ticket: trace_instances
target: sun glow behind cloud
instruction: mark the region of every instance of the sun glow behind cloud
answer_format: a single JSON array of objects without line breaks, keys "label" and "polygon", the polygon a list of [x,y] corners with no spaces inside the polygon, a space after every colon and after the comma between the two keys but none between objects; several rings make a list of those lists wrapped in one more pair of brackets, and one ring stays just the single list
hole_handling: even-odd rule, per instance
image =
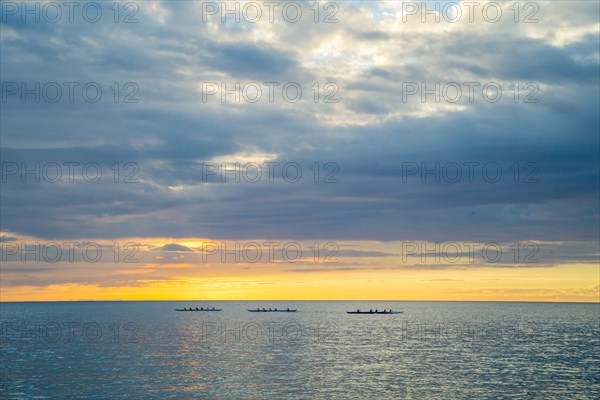
[{"label": "sun glow behind cloud", "polygon": [[[466,244],[449,243],[437,248],[433,243],[403,242],[341,242],[333,257],[326,259],[324,249],[315,259],[314,242],[289,242],[304,250],[304,257],[280,259],[277,250],[284,245],[274,246],[274,260],[265,255],[257,262],[254,250],[244,253],[244,249],[256,248],[267,241],[257,239],[241,242],[202,238],[128,238],[117,244],[121,252],[119,262],[113,262],[115,244],[108,241],[93,242],[103,247],[106,257],[97,262],[90,262],[77,256],[79,245],[75,248],[74,262],[44,263],[43,257],[51,257],[49,252],[40,251],[43,260],[33,260],[31,249],[33,243],[48,247],[58,243],[4,232],[2,244],[3,266],[1,292],[3,301],[79,300],[83,299],[114,300],[186,299],[245,300],[272,299],[310,300],[374,299],[395,300],[596,301],[599,294],[598,286],[593,284],[597,271],[593,244],[583,244],[572,257],[588,253],[585,263],[574,262],[564,249],[569,249],[572,244],[533,242],[540,252],[535,255],[546,262],[512,264],[511,243],[502,245],[508,262],[490,262],[477,253],[458,253],[451,250]],[[125,261],[126,248],[122,243],[137,244],[133,260]],[[23,250],[29,242],[29,259],[11,245]],[[36,276],[35,286],[27,277],[35,270]]]}]

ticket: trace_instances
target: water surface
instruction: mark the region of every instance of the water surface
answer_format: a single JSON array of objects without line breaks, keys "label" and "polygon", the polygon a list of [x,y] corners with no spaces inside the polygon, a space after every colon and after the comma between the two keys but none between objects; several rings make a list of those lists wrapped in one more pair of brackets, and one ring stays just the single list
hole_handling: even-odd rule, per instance
[{"label": "water surface", "polygon": [[[292,399],[496,399],[501,398],[534,399],[598,399],[600,389],[599,326],[600,306],[596,304],[542,303],[420,302],[189,302],[87,302],[1,303],[1,394],[2,399],[23,398],[43,398]],[[401,315],[349,315],[344,312],[359,308],[405,310]],[[258,307],[297,308],[297,313],[248,313],[247,309]],[[222,307],[222,313],[176,312],[175,307]]]}]

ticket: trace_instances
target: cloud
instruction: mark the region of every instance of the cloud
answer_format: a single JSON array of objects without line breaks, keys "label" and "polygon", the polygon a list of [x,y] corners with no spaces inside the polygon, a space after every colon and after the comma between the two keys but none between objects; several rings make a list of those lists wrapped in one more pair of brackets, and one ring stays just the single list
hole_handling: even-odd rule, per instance
[{"label": "cloud", "polygon": [[226,72],[233,76],[254,80],[258,79],[263,80],[278,80],[285,75],[285,73],[294,67],[293,55],[276,48],[271,48],[267,45],[260,46],[252,43],[235,43],[217,44],[207,53],[210,55],[210,64],[222,72]]},{"label": "cloud", "polygon": [[174,252],[194,252],[193,250],[185,246],[180,245],[172,243],[168,244],[166,244],[162,246],[154,248],[153,250],[155,251]]},{"label": "cloud", "polygon": [[[4,230],[44,238],[209,237],[217,239],[284,238],[319,240],[467,240],[509,242],[519,240],[574,241],[598,240],[598,134],[598,69],[597,4],[544,4],[544,19],[536,24],[515,24],[510,18],[497,23],[421,24],[417,18],[403,24],[398,3],[340,3],[339,23],[315,24],[309,17],[297,23],[220,24],[217,18],[203,24],[200,6],[182,2],[140,5],[138,24],[23,24],[11,19],[2,40],[3,81],[45,82],[78,80],[99,82],[105,90],[102,101],[93,104],[82,101],[80,92],[76,102],[22,102],[13,98],[3,104],[1,161],[31,166],[65,162],[98,163],[103,169],[102,179],[92,184],[80,177],[74,182],[34,182],[18,173],[2,182],[0,217]],[[219,183],[220,177],[203,180],[203,163],[216,159],[235,161],[239,153],[276,155],[272,162],[300,164],[303,174],[299,183],[289,183],[278,173],[273,181]],[[295,104],[282,99],[280,91],[274,102],[223,104],[218,97],[202,102],[201,82],[262,82],[299,82],[303,89],[303,99]],[[503,98],[497,103],[484,102],[479,91],[472,103],[465,96],[455,104],[414,95],[403,101],[403,82],[434,84],[471,82],[502,84]],[[137,82],[139,103],[114,103],[110,84]],[[455,184],[440,172],[449,164],[462,166],[461,179]],[[326,82],[336,82],[338,103],[323,103]],[[523,103],[529,81],[539,84],[538,103]],[[485,165],[500,166],[503,176],[493,183],[482,174]],[[338,166],[337,183],[323,183],[328,161]],[[129,162],[135,163],[137,184],[121,182],[132,170],[123,168]],[[470,183],[466,163],[477,163],[475,181]],[[406,176],[406,165],[419,166],[419,173]],[[420,172],[438,165],[438,178]],[[519,102],[514,102],[514,82],[520,89]],[[114,163],[119,163],[118,183],[115,179]],[[316,81],[320,97],[314,102]],[[315,161],[320,174],[315,184]]]}]

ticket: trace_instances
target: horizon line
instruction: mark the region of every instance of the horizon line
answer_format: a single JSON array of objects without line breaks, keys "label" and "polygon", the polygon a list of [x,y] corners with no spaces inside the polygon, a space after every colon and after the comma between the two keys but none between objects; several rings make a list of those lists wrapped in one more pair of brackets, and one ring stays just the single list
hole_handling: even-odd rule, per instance
[{"label": "horizon line", "polygon": [[376,299],[360,300],[354,299],[332,300],[322,299],[301,300],[297,299],[293,300],[280,299],[248,300],[218,300],[210,299],[200,300],[196,299],[192,300],[180,300],[176,299],[168,300],[126,300],[120,299],[106,300],[82,299],[80,300],[35,300],[13,301],[0,301],[0,304],[19,303],[47,303],[70,302],[187,302],[276,302],[364,302],[396,302],[400,301],[405,302],[439,302],[482,303],[525,303],[576,304],[596,304],[600,305],[600,301],[560,301],[526,300],[402,300]]}]

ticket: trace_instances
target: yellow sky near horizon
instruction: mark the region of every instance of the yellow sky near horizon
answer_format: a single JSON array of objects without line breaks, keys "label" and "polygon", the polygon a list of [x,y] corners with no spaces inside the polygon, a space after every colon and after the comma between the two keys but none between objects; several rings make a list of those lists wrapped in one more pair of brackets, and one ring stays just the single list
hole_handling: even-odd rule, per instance
[{"label": "yellow sky near horizon", "polygon": [[179,271],[168,280],[137,279],[135,285],[116,286],[79,283],[50,284],[45,286],[34,286],[0,287],[0,301],[65,301],[88,300],[437,300],[460,301],[543,301],[566,302],[599,302],[598,266],[589,264],[573,264],[544,268],[486,268],[463,270],[408,270],[388,269],[361,271],[279,272],[269,274],[205,277],[187,277]]},{"label": "yellow sky near horizon", "polygon": [[[93,242],[87,257],[93,259],[96,244],[104,248],[99,262],[83,262],[81,255],[87,241],[79,241],[78,245],[67,248],[60,243],[1,231],[0,301],[155,300],[418,300],[600,302],[600,265],[594,262],[597,244],[590,242],[528,242],[519,244],[517,254],[512,243],[489,244],[487,259],[495,258],[494,246],[501,250],[502,257],[495,263],[486,262],[482,250],[487,244],[467,244],[460,242],[433,243],[419,242],[382,242],[370,241],[322,242],[318,244],[319,252],[315,254],[315,242],[296,242],[281,240],[273,249],[274,260],[268,260],[270,254],[264,240],[227,243],[227,250],[215,248],[226,245],[223,241],[203,238],[129,238],[118,243],[110,241]],[[296,246],[304,252],[299,261],[286,261],[281,258],[286,245],[290,245],[288,255],[293,260]],[[63,248],[63,259],[59,262],[49,262],[57,245]],[[256,253],[253,246],[262,248],[263,256],[258,262],[250,262]],[[36,253],[39,260],[34,262],[31,248],[36,243],[40,245]],[[237,255],[242,254],[241,262],[235,260],[235,244],[239,245]],[[524,261],[531,253],[536,258],[535,264]],[[568,262],[582,256],[585,262]],[[64,262],[67,257],[73,255],[75,262]],[[525,244],[536,245],[535,254]],[[453,252],[458,248],[461,256],[457,260]],[[138,243],[134,253],[129,243]],[[24,261],[22,253],[28,251]]]}]

